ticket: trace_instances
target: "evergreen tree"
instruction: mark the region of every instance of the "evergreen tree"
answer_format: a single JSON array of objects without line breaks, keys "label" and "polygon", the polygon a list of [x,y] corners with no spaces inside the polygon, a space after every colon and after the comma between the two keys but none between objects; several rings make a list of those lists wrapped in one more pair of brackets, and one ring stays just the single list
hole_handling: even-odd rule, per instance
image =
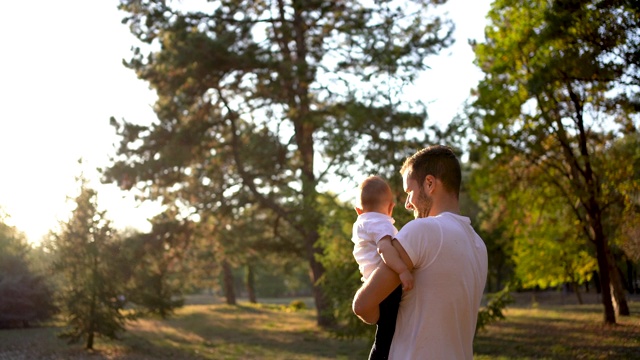
[{"label": "evergreen tree", "polygon": [[54,235],[53,242],[56,258],[53,267],[55,272],[64,279],[62,288],[58,290],[62,311],[69,329],[62,333],[61,337],[68,338],[70,343],[78,342],[84,339],[86,349],[93,349],[96,334],[116,339],[119,331],[123,331],[126,318],[123,308],[125,303],[123,297],[125,289],[117,259],[119,252],[116,235],[104,211],[98,211],[97,192],[87,186],[86,179],[80,178],[80,193],[75,199],[76,206],[67,222],[62,223],[60,232]]}]

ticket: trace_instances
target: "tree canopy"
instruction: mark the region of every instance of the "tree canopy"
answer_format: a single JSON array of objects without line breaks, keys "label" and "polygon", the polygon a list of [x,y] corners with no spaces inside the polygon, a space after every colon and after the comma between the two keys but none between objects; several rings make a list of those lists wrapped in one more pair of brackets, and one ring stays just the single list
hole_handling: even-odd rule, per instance
[{"label": "tree canopy", "polygon": [[[481,172],[493,178],[508,180],[489,183],[485,200],[506,205],[495,209],[508,209],[519,205],[526,187],[532,184],[541,199],[554,197],[551,208],[524,208],[530,217],[537,211],[561,212],[564,223],[548,227],[544,237],[564,232],[560,226],[573,223],[572,236],[555,236],[564,241],[574,239],[591,245],[597,259],[603,296],[606,322],[616,322],[609,289],[622,309],[626,303],[611,253],[611,243],[614,233],[607,228],[606,219],[613,219],[607,212],[614,208],[623,209],[628,215],[637,212],[638,199],[626,195],[631,187],[636,195],[639,182],[631,164],[638,160],[618,157],[613,164],[604,160],[615,154],[609,149],[618,141],[637,142],[640,74],[637,67],[640,54],[640,13],[637,3],[632,1],[585,1],[559,0],[551,2],[498,0],[492,4],[484,43],[474,44],[476,63],[485,74],[475,92],[468,118],[472,130],[471,157],[481,163]],[[518,228],[524,224],[516,221],[509,227]]]},{"label": "tree canopy", "polygon": [[371,3],[356,1],[212,1],[192,9],[179,2],[157,1],[122,1],[120,7],[127,15],[124,21],[141,43],[126,64],[158,93],[155,109],[159,119],[151,125],[112,120],[122,140],[112,165],[105,171],[105,181],[116,182],[124,188],[137,187],[144,198],[160,199],[180,209],[179,214],[203,218],[229,216],[254,203],[276,215],[275,224],[284,223],[296,233],[286,238],[293,247],[301,247],[310,265],[319,324],[330,325],[334,319],[326,316],[329,305],[317,282],[326,270],[316,257],[322,251],[315,246],[324,214],[318,208],[318,187],[336,178],[353,176],[354,171],[394,176],[402,159],[425,144],[425,104],[403,102],[400,96],[402,87],[428,66],[425,59],[451,43],[452,26],[430,12],[445,1],[378,1]]}]

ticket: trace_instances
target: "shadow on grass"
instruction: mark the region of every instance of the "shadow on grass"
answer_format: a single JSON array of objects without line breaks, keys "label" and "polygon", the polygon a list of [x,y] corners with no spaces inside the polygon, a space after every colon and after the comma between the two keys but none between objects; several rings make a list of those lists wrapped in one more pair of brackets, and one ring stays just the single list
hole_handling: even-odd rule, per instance
[{"label": "shadow on grass", "polygon": [[618,317],[619,325],[604,325],[601,306],[584,305],[554,306],[542,309],[514,309],[507,312],[505,321],[493,324],[476,336],[474,349],[478,359],[640,359],[640,304],[636,303],[633,307],[632,317]]},{"label": "shadow on grass", "polygon": [[155,339],[155,346],[171,348],[179,348],[197,358],[218,359],[366,359],[371,345],[363,340],[346,341],[333,338],[329,333],[315,326],[315,311],[307,310],[295,312],[287,311],[281,306],[250,305],[246,306],[213,305],[193,307],[178,313],[175,318],[162,321],[150,321],[135,329],[135,333],[146,339]]},{"label": "shadow on grass", "polygon": [[62,327],[50,326],[48,327],[38,327],[22,329],[0,330],[0,359],[23,360],[30,360],[45,359],[49,360],[76,359],[89,359],[94,360],[119,359],[123,360],[134,359],[144,360],[159,359],[190,359],[190,354],[180,351],[158,347],[141,338],[132,337],[127,333],[123,334],[122,341],[96,338],[95,350],[88,350],[84,348],[84,343],[68,344],[66,340],[61,339],[57,336],[63,329]]}]

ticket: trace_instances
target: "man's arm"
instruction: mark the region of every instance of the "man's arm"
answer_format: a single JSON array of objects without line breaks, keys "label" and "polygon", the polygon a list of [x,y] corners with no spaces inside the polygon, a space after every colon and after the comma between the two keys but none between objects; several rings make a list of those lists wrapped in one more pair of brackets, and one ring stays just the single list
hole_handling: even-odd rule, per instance
[{"label": "man's arm", "polygon": [[[399,275],[382,262],[372,273],[355,295],[352,306],[354,313],[364,322],[368,324],[373,324],[377,323],[379,316],[379,305],[400,283]],[[391,243],[398,251],[400,256],[405,262],[408,269],[413,269],[413,264],[403,247],[395,240]]]},{"label": "man's arm", "polygon": [[353,312],[364,322],[368,324],[373,324],[377,323],[379,316],[379,305],[400,283],[399,275],[382,262],[371,274],[361,287],[355,294],[352,306]]},{"label": "man's arm", "polygon": [[401,257],[399,251],[392,244],[392,239],[390,236],[386,236],[378,242],[378,252],[386,265],[399,275],[403,291],[408,291],[412,289],[414,284],[412,275],[410,270],[405,262]]}]

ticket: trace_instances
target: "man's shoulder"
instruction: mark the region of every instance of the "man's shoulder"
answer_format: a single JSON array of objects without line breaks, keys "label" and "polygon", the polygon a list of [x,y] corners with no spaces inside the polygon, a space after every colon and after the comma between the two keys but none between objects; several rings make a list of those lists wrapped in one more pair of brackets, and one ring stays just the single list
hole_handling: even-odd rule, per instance
[{"label": "man's shoulder", "polygon": [[439,226],[439,221],[431,217],[425,218],[419,218],[411,220],[402,227],[400,231],[407,233],[408,232],[415,232],[417,231],[422,232],[426,230],[435,226]]},{"label": "man's shoulder", "polygon": [[444,213],[434,216],[430,216],[423,218],[419,218],[411,220],[402,227],[401,231],[408,232],[412,232],[417,231],[431,233],[437,230],[449,229],[460,225],[459,219],[469,219],[455,214]]}]

